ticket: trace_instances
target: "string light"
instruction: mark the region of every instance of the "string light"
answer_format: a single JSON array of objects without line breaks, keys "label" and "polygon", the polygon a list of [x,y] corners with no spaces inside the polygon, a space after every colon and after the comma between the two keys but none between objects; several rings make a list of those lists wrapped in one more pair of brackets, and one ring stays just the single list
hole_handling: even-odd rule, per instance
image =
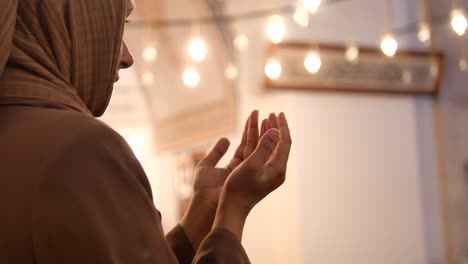
[{"label": "string light", "polygon": [[308,10],[311,14],[315,14],[318,10],[320,6],[321,1],[319,0],[303,0],[303,3],[304,5]]},{"label": "string light", "polygon": [[320,70],[322,63],[321,59],[318,53],[319,52],[313,51],[309,53],[304,61],[304,65],[307,71],[311,74],[315,74]]},{"label": "string light", "polygon": [[243,51],[247,49],[248,45],[248,39],[244,34],[240,34],[236,36],[233,42],[234,42],[234,45],[238,50]]},{"label": "string light", "polygon": [[355,62],[358,60],[360,51],[359,51],[358,47],[354,44],[350,44],[352,45],[349,45],[345,52],[345,59],[349,62]]},{"label": "string light", "polygon": [[144,85],[149,85],[153,84],[154,80],[154,74],[151,72],[147,72],[143,73],[142,77],[142,81]]},{"label": "string light", "polygon": [[458,9],[454,9],[451,13],[451,25],[453,29],[459,36],[463,36],[464,35],[468,25],[468,23],[463,10]]},{"label": "string light", "polygon": [[431,32],[430,27],[427,23],[422,23],[420,26],[419,31],[417,36],[420,42],[421,42],[428,46],[431,44],[431,40],[432,36]]},{"label": "string light", "polygon": [[286,28],[284,20],[280,15],[274,15],[270,17],[270,18],[267,29],[267,34],[272,43],[277,44],[281,42],[283,40],[286,33]]},{"label": "string light", "polygon": [[393,57],[395,55],[398,48],[398,44],[394,37],[392,35],[388,34],[384,36],[381,43],[381,48],[384,54],[389,57]]},{"label": "string light", "polygon": [[[321,0],[297,0],[300,2],[295,5],[289,5],[281,11],[272,8],[272,12],[294,12],[293,16],[294,20],[299,26],[304,27],[308,26],[310,22],[310,18],[309,13],[316,13],[320,6]],[[278,15],[274,15],[270,17],[267,29],[267,34],[272,43],[276,44],[282,42],[286,34],[287,30],[283,16]],[[196,62],[202,62],[206,57],[208,53],[208,49],[205,41],[202,37],[198,36],[191,39],[189,43],[189,54],[191,59]],[[467,19],[465,13],[462,9],[454,9],[450,12],[451,26],[458,36],[464,36],[468,27]],[[431,22],[441,23],[427,18],[422,20],[417,33],[418,40],[427,45],[430,45],[432,41]],[[392,34],[384,35],[380,44],[382,51],[386,56],[393,57],[398,50],[398,43]],[[244,14],[211,18],[211,17],[202,18],[202,23],[214,23],[220,19],[224,19],[228,21],[254,17],[266,17],[266,12],[261,11],[252,15],[248,14]],[[309,73],[317,73],[320,69],[322,65],[321,59],[317,53],[309,53],[304,61],[304,65]],[[183,80],[186,85],[191,88],[198,86],[201,79],[199,72],[193,68],[187,68],[184,72]],[[282,64],[277,60],[269,60],[265,67],[265,74],[272,79],[278,79],[282,73]],[[157,26],[188,25],[198,23],[198,19],[180,19],[172,21],[158,21],[153,23]],[[145,47],[142,53],[142,58],[147,62],[151,62],[157,59],[158,55],[158,51],[154,45]],[[349,45],[346,50],[344,55],[347,61],[354,62],[359,59],[360,53],[358,46],[354,45]],[[239,34],[234,38],[233,43],[236,49],[241,50],[247,49],[249,42],[248,38],[243,34]],[[227,79],[234,79],[238,77],[238,70],[234,65],[230,65],[225,68],[224,74]],[[144,72],[141,77],[143,83],[147,85],[154,83],[154,74],[150,72]],[[411,26],[399,28],[393,31],[398,35],[410,32],[414,32]],[[461,70],[465,71],[468,67],[466,58],[459,58],[458,65]],[[407,79],[408,74],[404,71],[402,78]],[[390,26],[387,26],[386,32],[390,32]]]},{"label": "string light", "polygon": [[145,48],[142,55],[144,60],[144,61],[148,62],[152,62],[156,60],[158,53],[156,48],[152,46],[149,46]]},{"label": "string light", "polygon": [[302,4],[298,4],[293,15],[293,18],[296,23],[297,24],[302,27],[307,27],[309,24],[309,13],[306,7]]},{"label": "string light", "polygon": [[199,72],[194,68],[192,67],[188,67],[190,68],[185,69],[183,76],[183,81],[185,85],[189,88],[196,88],[199,84],[201,79],[200,76]]},{"label": "string light", "polygon": [[226,79],[231,80],[236,79],[238,76],[238,72],[237,67],[232,64],[230,64],[226,67],[224,75],[225,74]]},{"label": "string light", "polygon": [[205,58],[208,52],[206,43],[203,38],[202,38],[198,36],[193,38],[192,38],[189,43],[189,54],[190,58],[196,62],[202,62]]},{"label": "string light", "polygon": [[279,61],[275,59],[270,59],[266,65],[265,68],[265,73],[267,77],[274,80],[278,79],[281,75],[282,71],[282,67]]}]

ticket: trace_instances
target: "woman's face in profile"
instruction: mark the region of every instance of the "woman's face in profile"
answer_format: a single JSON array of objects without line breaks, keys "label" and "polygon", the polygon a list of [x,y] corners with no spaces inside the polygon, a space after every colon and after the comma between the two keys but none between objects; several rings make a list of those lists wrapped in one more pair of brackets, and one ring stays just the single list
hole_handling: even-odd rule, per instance
[{"label": "woman's face in profile", "polygon": [[134,64],[134,60],[132,55],[129,50],[125,42],[125,41],[122,40],[121,48],[120,53],[118,66],[114,82],[116,82],[120,79],[119,72],[121,69],[125,69],[129,68]]},{"label": "woman's face in profile", "polygon": [[[122,41],[120,52],[118,65],[117,70],[115,76],[114,82],[116,82],[120,79],[119,72],[122,69],[126,69],[131,67],[134,63],[134,59],[127,46],[125,42],[126,41]],[[127,17],[130,16],[133,11],[135,7],[133,0],[128,0],[127,9]]]}]

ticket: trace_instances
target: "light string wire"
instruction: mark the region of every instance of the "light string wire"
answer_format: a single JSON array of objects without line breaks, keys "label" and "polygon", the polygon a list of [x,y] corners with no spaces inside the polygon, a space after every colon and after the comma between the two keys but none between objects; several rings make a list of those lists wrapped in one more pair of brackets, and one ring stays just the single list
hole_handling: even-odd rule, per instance
[{"label": "light string wire", "polygon": [[[294,4],[285,5],[268,9],[256,10],[233,15],[224,15],[204,16],[196,18],[169,19],[151,20],[147,21],[139,20],[132,21],[127,27],[152,27],[156,28],[165,27],[186,27],[195,24],[235,23],[234,22],[242,20],[251,20],[269,17],[274,14],[293,14],[297,5]],[[416,22],[403,26],[394,28],[390,30],[395,36],[403,36],[416,33],[419,31],[420,22]],[[432,25],[439,25],[447,22],[450,18],[450,11],[448,13],[427,18],[428,22],[431,22]],[[328,0],[322,4],[325,5],[330,5],[347,2],[351,2],[353,0]],[[468,11],[468,7],[464,6],[463,10]]]}]

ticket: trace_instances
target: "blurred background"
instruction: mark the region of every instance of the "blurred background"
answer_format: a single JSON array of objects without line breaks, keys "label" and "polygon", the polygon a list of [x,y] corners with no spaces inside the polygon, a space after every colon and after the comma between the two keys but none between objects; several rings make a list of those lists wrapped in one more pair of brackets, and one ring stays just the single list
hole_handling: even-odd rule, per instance
[{"label": "blurred background", "polygon": [[239,141],[245,119],[256,108],[264,118],[271,112],[285,112],[289,120],[294,143],[285,184],[256,207],[248,219],[243,243],[253,263],[310,263],[333,264],[349,263],[410,264],[468,263],[468,90],[466,14],[468,3],[462,0],[164,0],[136,0],[137,7],[126,28],[125,39],[136,60],[134,67],[121,73],[122,77],[115,87],[111,105],[102,119],[125,137],[142,163],[151,182],[156,205],[163,215],[163,224],[166,231],[176,225],[190,197],[193,169],[200,157],[221,137],[228,137],[233,143],[227,157],[231,157]]}]

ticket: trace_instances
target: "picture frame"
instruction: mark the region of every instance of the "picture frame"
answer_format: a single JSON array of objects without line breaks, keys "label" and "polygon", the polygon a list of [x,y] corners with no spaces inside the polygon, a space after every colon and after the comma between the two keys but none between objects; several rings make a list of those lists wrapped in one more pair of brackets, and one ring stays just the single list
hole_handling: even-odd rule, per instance
[{"label": "picture frame", "polygon": [[[443,54],[438,52],[414,51],[398,51],[394,57],[386,57],[380,49],[365,47],[358,47],[358,59],[354,61],[348,61],[345,56],[347,49],[344,45],[326,44],[314,44],[287,42],[278,44],[272,44],[269,50],[267,59],[276,59],[282,66],[281,75],[276,79],[265,77],[264,85],[266,90],[279,90],[326,91],[360,93],[398,94],[403,95],[424,95],[437,96],[440,92],[445,65],[445,58]],[[304,65],[304,60],[310,52],[315,52],[321,57],[321,69],[313,75],[307,71]]]}]

